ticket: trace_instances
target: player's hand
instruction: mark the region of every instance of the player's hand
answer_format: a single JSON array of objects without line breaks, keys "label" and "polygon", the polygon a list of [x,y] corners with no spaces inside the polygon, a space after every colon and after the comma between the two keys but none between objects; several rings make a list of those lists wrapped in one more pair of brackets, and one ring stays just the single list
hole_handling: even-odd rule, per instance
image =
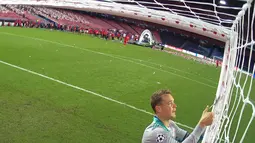
[{"label": "player's hand", "polygon": [[204,110],[201,118],[199,122],[200,127],[202,127],[203,129],[203,127],[211,125],[213,121],[214,115],[214,113],[212,112],[208,112],[209,106],[207,106],[205,110]]}]

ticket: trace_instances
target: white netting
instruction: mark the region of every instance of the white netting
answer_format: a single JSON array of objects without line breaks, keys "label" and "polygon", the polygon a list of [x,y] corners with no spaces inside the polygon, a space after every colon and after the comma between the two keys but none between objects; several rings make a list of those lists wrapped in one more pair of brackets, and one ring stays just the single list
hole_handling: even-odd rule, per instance
[{"label": "white netting", "polygon": [[204,142],[208,143],[215,142],[251,142],[252,137],[251,135],[247,136],[248,129],[251,129],[251,132],[254,132],[254,124],[252,127],[252,122],[255,118],[255,114],[254,93],[251,92],[252,90],[254,71],[254,57],[255,55],[253,50],[254,46],[254,19],[255,15],[254,6],[254,2],[248,1],[243,7],[241,11],[238,14],[231,28],[232,30],[230,39],[226,43],[225,52],[223,62],[221,75],[219,83],[213,111],[216,113],[215,121],[213,125],[208,129],[206,133]]},{"label": "white netting", "polygon": [[[240,5],[235,7],[231,6],[222,6],[218,5],[219,1],[213,0],[210,2],[204,2],[180,0],[157,1],[155,0],[146,1],[138,0],[110,0],[119,3],[136,5],[148,9],[154,9],[162,11],[167,11],[173,14],[186,17],[195,19],[216,25],[222,28],[230,29],[229,37],[226,42],[221,74],[215,99],[213,109],[215,113],[215,120],[212,126],[207,129],[203,142],[205,143],[224,142],[254,142],[250,139],[254,138],[251,134],[255,133],[255,126],[252,124],[255,117],[255,104],[253,100],[255,99],[255,94],[252,90],[254,79],[254,65],[255,53],[254,44],[255,44],[253,31],[255,26],[254,19],[255,16],[254,1],[252,0],[243,1],[243,3],[239,2]],[[185,18],[181,17],[185,22]]]},{"label": "white netting", "polygon": [[162,11],[167,11],[173,14],[194,18],[203,21],[217,25],[227,27],[231,27],[235,19],[238,12],[238,11],[242,10],[241,6],[237,6],[233,7],[234,6],[229,6],[219,5],[219,0],[210,0],[202,2],[201,1],[183,0],[149,0],[145,1],[141,0],[107,0],[109,1],[119,3],[137,5],[137,6],[149,9],[154,9]]}]

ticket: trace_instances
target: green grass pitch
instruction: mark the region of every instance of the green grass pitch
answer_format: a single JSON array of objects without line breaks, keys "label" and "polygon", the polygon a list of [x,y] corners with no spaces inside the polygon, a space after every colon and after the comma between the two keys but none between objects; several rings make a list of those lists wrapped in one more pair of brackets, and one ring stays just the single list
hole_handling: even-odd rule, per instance
[{"label": "green grass pitch", "polygon": [[[192,127],[196,125],[204,108],[208,105],[212,104],[215,96],[220,70],[212,66],[205,65],[163,52],[132,45],[123,46],[120,42],[108,41],[95,37],[42,29],[36,29],[0,27],[0,60],[54,79],[52,80],[33,74],[29,72],[0,63],[0,142],[45,142],[49,143],[54,142],[123,143],[136,143],[141,142],[141,137],[146,126],[152,122],[152,115],[144,112],[145,111],[152,113],[149,101],[151,94],[157,90],[162,89],[170,89],[173,93],[177,106],[177,122]],[[249,143],[253,142],[252,135],[255,131],[254,123],[253,122],[250,131],[247,135],[245,142]],[[251,116],[251,108],[248,106],[244,115],[244,120]],[[251,94],[251,99],[255,99],[254,89]],[[67,84],[61,84],[55,80],[64,81]],[[242,124],[239,129],[242,130],[245,125]],[[96,95],[103,95],[103,98]]]}]

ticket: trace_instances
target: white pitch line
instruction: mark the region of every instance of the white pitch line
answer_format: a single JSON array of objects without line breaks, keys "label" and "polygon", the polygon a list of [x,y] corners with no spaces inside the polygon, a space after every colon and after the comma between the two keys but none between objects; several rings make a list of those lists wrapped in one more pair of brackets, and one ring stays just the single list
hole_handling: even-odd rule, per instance
[{"label": "white pitch line", "polygon": [[[134,58],[124,56],[118,55],[114,55],[116,56],[125,58],[138,61],[143,62],[154,65],[159,66],[163,68],[164,67],[168,68],[172,70],[178,71],[178,72],[187,74],[192,75],[194,75],[194,74],[194,73],[187,72],[173,67],[166,65],[162,65],[157,63],[151,62],[145,60]],[[202,78],[200,75],[196,74],[195,75],[198,76],[203,79],[217,85],[218,83],[217,82],[204,77],[203,76]]]},{"label": "white pitch line", "polygon": [[[23,68],[19,66],[8,63],[1,60],[0,59],[0,63],[5,64],[3,65],[7,65],[14,68],[27,72],[31,74],[36,75],[49,80],[59,83],[64,85],[81,91],[97,96],[106,100],[120,104],[135,110],[141,112],[151,115],[155,115],[154,114],[147,111],[143,109],[138,108],[134,106],[128,104],[111,98],[105,96],[94,92],[77,86],[70,84],[65,82],[48,76],[32,71],[28,69]],[[189,126],[176,122],[178,124],[181,126],[185,127],[189,129],[193,130],[193,128]]]},{"label": "white pitch line", "polygon": [[118,59],[132,63],[149,68],[163,72],[177,76],[181,78],[182,78],[198,83],[206,86],[211,88],[215,88],[216,89],[217,87],[212,85],[206,84],[208,83],[201,82],[197,80],[192,79],[188,77],[183,76],[176,73],[174,73],[164,70],[154,67],[140,63],[130,60],[118,57],[119,56],[115,56],[111,54],[107,54],[105,53],[99,52],[84,48],[79,48],[81,47],[65,44],[63,44],[61,43],[48,40],[37,38],[27,36],[23,36],[15,34],[4,32],[0,32],[0,34],[3,34],[10,35],[18,37],[27,38],[40,41],[51,43],[59,45],[66,47],[70,47],[82,50],[87,51],[98,54],[110,57],[117,59]]}]

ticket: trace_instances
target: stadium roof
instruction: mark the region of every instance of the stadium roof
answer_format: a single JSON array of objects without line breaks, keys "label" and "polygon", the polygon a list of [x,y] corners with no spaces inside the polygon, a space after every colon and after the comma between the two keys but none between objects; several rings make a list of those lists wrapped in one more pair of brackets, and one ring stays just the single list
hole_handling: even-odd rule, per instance
[{"label": "stadium roof", "polygon": [[[126,5],[138,6],[139,7],[157,10],[162,11],[167,11],[171,13],[181,15],[187,17],[194,18],[198,18],[203,21],[218,25],[226,26],[227,27],[231,27],[238,13],[242,8],[243,4],[245,4],[246,0],[192,0],[93,0],[95,1],[111,3],[116,3]],[[226,4],[221,4],[221,2],[219,1],[225,1]]]}]

